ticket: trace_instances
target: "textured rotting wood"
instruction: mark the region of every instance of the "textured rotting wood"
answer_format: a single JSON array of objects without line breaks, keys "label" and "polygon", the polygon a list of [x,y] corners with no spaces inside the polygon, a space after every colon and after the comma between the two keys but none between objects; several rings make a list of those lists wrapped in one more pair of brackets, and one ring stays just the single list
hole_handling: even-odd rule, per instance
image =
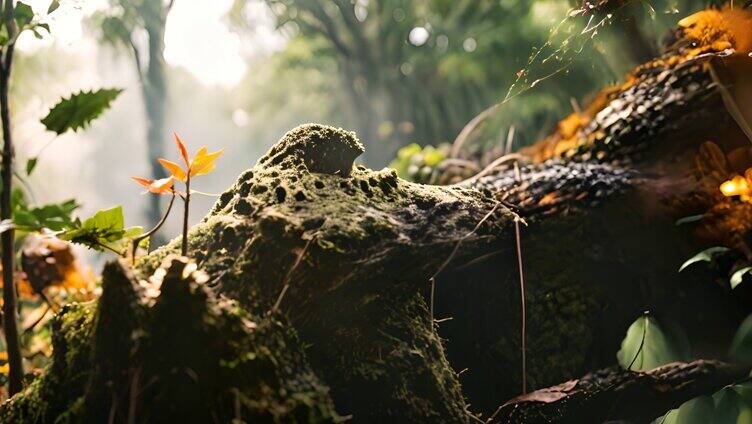
[{"label": "textured rotting wood", "polygon": [[497,423],[588,423],[620,421],[640,423],[649,422],[667,411],[696,396],[715,392],[725,386],[745,379],[749,373],[749,367],[735,366],[712,360],[699,360],[688,363],[672,363],[648,372],[636,372],[615,368],[610,368],[591,373],[578,380],[572,380],[557,386],[539,390],[511,400],[498,409],[492,422]]}]

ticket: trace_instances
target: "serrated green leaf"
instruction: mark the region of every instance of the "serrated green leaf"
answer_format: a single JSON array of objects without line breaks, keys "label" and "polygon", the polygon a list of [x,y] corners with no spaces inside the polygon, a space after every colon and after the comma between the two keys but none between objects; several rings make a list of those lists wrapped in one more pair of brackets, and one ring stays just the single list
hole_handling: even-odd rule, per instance
[{"label": "serrated green leaf", "polygon": [[38,160],[37,156],[32,158],[28,159],[26,165],[26,173],[29,177],[31,175],[37,164]]},{"label": "serrated green leaf", "polygon": [[629,328],[617,356],[618,362],[623,368],[638,371],[647,371],[675,361],[687,360],[690,356],[689,344],[685,334],[677,327],[667,324],[659,325],[656,319],[646,315],[637,319]]},{"label": "serrated green leaf", "polygon": [[730,285],[732,289],[736,288],[740,284],[742,283],[744,276],[752,270],[752,267],[748,266],[735,271],[732,275],[730,279]]},{"label": "serrated green leaf", "polygon": [[735,334],[730,347],[730,356],[737,362],[748,364],[752,364],[752,315],[750,315],[741,323]]},{"label": "serrated green leaf", "polygon": [[63,99],[52,108],[48,114],[42,121],[47,129],[60,135],[69,130],[76,131],[80,129],[85,128],[95,119],[108,109],[113,101],[122,93],[123,89],[101,89],[96,91],[80,92],[72,95],[67,99]]},{"label": "serrated green leaf", "polygon": [[705,214],[702,214],[698,215],[694,215],[685,217],[680,219],[675,222],[675,225],[678,226],[684,225],[697,222],[700,221],[705,218]]},{"label": "serrated green leaf", "polygon": [[678,271],[681,272],[689,266],[696,263],[701,262],[712,262],[715,256],[728,252],[730,249],[725,247],[717,246],[706,249],[700,252],[682,264]]}]

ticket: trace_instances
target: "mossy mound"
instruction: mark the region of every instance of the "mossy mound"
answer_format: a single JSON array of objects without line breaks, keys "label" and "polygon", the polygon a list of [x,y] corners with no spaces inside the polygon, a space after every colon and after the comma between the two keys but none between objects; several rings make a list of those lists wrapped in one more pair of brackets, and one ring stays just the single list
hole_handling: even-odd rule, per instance
[{"label": "mossy mound", "polygon": [[295,332],[278,317],[254,317],[233,301],[213,294],[205,285],[206,276],[185,259],[171,256],[148,280],[136,281],[122,265],[115,262],[108,264],[104,272],[104,291],[98,305],[69,305],[55,318],[53,346],[54,350],[53,362],[43,375],[21,393],[0,407],[0,421],[6,423],[177,422],[275,422],[306,423],[339,421],[327,389],[316,377],[308,364]]}]

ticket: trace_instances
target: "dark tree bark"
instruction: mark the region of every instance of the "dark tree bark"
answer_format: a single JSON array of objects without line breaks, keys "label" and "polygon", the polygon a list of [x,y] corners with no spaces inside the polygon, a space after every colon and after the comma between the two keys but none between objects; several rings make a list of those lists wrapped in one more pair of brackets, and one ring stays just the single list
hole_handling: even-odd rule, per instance
[{"label": "dark tree bark", "polygon": [[[2,247],[3,308],[2,321],[9,367],[8,384],[8,390],[9,396],[18,393],[23,387],[22,381],[24,372],[20,347],[17,317],[17,300],[15,282],[15,232],[13,228],[9,228],[0,235]],[[11,116],[9,95],[10,89],[10,80],[15,47],[14,41],[3,48],[3,53],[0,58],[0,116],[2,123],[3,140],[1,177],[2,185],[0,196],[0,219],[4,221],[12,219],[12,206],[13,172],[15,153],[11,123]],[[12,1],[5,0],[2,19],[7,29],[9,38],[14,38],[18,30],[14,19],[14,6]]]}]

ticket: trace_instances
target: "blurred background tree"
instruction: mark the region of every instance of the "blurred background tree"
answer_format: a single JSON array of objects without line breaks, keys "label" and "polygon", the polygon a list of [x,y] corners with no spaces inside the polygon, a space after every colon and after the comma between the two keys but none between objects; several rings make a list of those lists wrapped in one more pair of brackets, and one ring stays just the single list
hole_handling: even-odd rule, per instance
[{"label": "blurred background tree", "polygon": [[[93,18],[100,30],[100,39],[105,44],[123,50],[132,61],[140,83],[147,126],[146,142],[151,174],[156,180],[167,176],[164,169],[157,163],[157,158],[164,156],[164,147],[167,137],[165,126],[167,102],[167,83],[166,66],[164,58],[166,22],[175,0],[110,0],[110,7],[95,14]],[[161,214],[159,196],[150,196],[148,216],[151,226],[160,220]]]},{"label": "blurred background tree", "polygon": [[[451,141],[475,115],[502,99],[535,48],[548,42],[551,28],[561,27],[550,41],[554,43],[575,42],[559,35],[578,33],[602,19],[611,20],[594,31],[599,34],[578,34],[582,39],[597,35],[592,47],[578,51],[562,73],[552,82],[499,113],[505,115],[504,121],[515,122],[529,142],[573,106],[569,99],[582,99],[596,88],[618,80],[626,70],[658,52],[658,42],[678,11],[677,1],[657,1],[649,4],[638,1],[594,1],[590,4],[552,0],[525,1],[498,0],[235,0],[230,20],[240,31],[252,29],[253,23],[243,14],[250,2],[263,1],[273,13],[278,29],[291,39],[286,48],[277,54],[285,59],[276,66],[320,69],[332,78],[326,81],[330,102],[341,102],[337,105],[316,105],[330,110],[339,121],[357,129],[361,137],[371,144],[366,161],[373,164],[386,164],[398,148],[412,141],[435,144]],[[592,12],[564,21],[571,7],[587,9]],[[701,1],[682,1],[685,10],[703,6]],[[297,88],[315,91],[321,87],[310,85]]]}]

